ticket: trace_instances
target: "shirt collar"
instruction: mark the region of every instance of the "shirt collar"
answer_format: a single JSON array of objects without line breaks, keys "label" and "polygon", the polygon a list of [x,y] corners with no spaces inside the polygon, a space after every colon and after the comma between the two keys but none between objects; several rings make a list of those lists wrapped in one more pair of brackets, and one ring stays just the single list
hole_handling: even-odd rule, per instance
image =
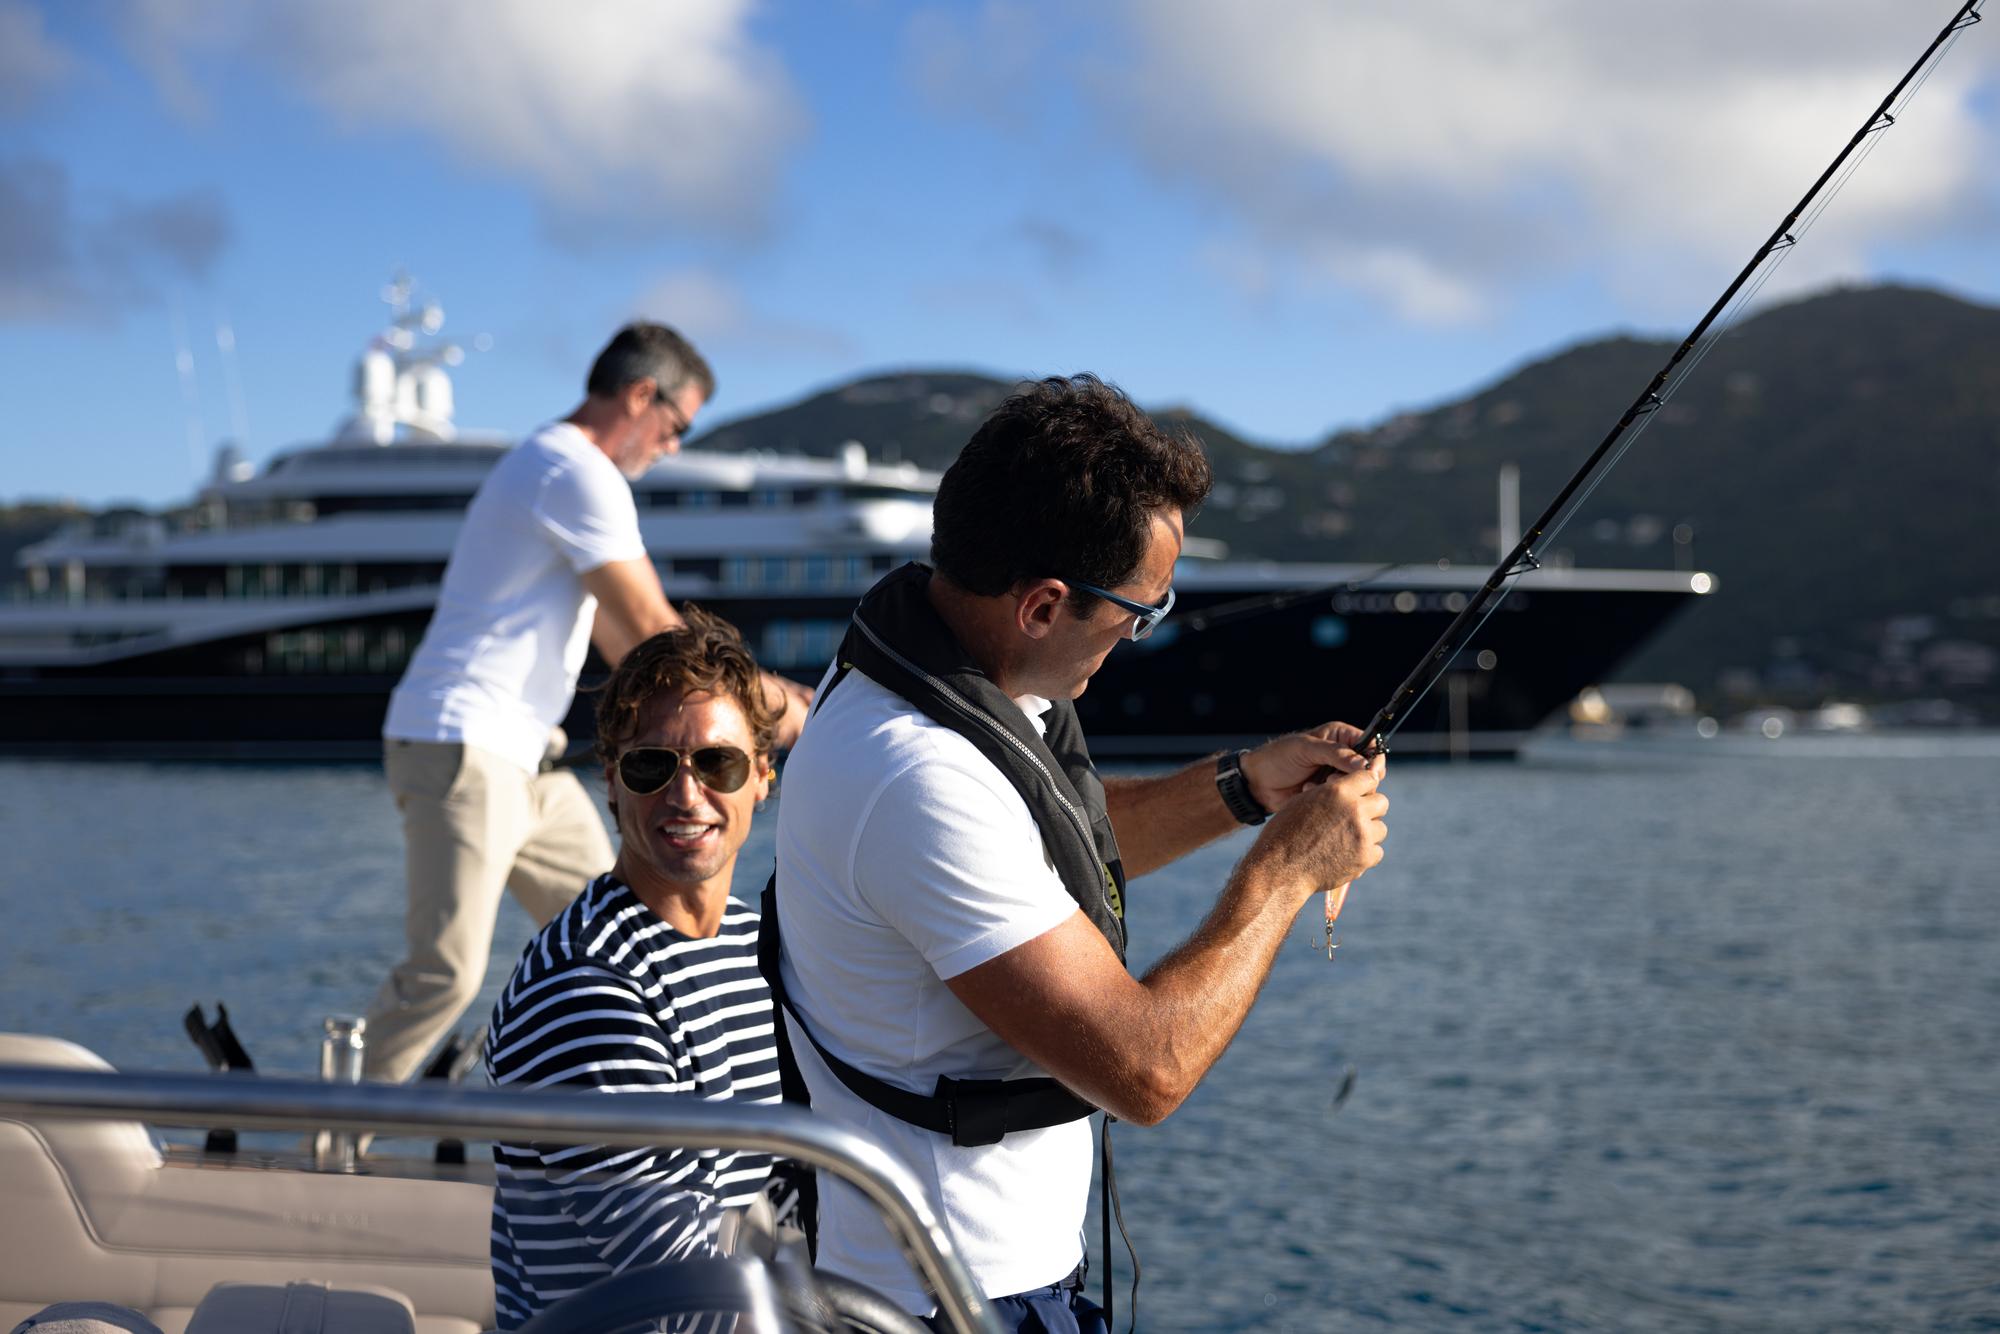
[{"label": "shirt collar", "polygon": [[1031,694],[1013,697],[1013,702],[1017,705],[1035,728],[1039,735],[1046,737],[1046,714],[1052,707],[1052,701],[1046,698]]}]

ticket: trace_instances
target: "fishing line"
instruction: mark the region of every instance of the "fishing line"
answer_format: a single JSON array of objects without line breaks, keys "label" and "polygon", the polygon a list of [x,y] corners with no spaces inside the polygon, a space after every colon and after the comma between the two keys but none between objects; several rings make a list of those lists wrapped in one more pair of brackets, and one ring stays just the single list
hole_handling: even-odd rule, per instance
[{"label": "fishing line", "polygon": [[[1719,344],[1734,335],[1763,290],[1884,139],[1886,131],[1895,125],[1897,114],[1907,108],[1964,30],[1961,26],[1938,51],[1890,112],[1881,113],[1870,123],[1862,150],[1850,161],[1808,213],[1757,261],[1754,279],[1736,293],[1708,333],[1698,340],[1694,350],[1656,394],[1660,408],[1670,402]],[[1544,547],[1557,537],[1659,415],[1655,408],[1630,430],[1587,485],[1572,500],[1559,517],[1544,529],[1542,540]]]},{"label": "fishing line", "polygon": [[1814,220],[1823,213],[1828,183],[1843,188],[1859,165],[1879,142],[1880,131],[1895,123],[1892,108],[1905,106],[1964,28],[1979,20],[1979,0],[1968,0],[1788,214],[1613,427],[1510,554],[1491,573],[1472,604],[1459,614],[1436,644],[1364,730],[1363,748],[1378,748],[1402,723],[1412,702],[1420,701],[1486,619],[1515,576],[1541,565],[1534,549],[1552,538],[1608,474],[1607,460],[1616,464],[1666,401],[1660,392],[1670,384],[1677,389],[1734,324],[1717,322],[1726,314],[1739,315],[1777,266],[1770,262],[1796,246],[1802,218],[1819,202]]},{"label": "fishing line", "polygon": [[[1890,109],[1880,112],[1867,126],[1862,150],[1849,161],[1822,196],[1778,244],[1771,246],[1757,263],[1756,277],[1728,303],[1713,329],[1699,341],[1695,350],[1656,394],[1661,407],[1669,402],[1719,344],[1734,334],[1762,291],[1883,141],[1965,31],[1980,16],[1974,11],[1970,19],[1957,24]],[[1656,409],[1629,432],[1595,477],[1542,536],[1544,544],[1553,541],[1658,415]]]},{"label": "fishing line", "polygon": [[[1370,721],[1355,747],[1365,753],[1383,753],[1387,741],[1483,626],[1518,576],[1542,565],[1535,548],[1552,540],[1665,405],[1662,389],[1677,388],[1733,326],[1732,320],[1761,288],[1782,261],[1811,221],[1816,221],[1880,141],[1881,131],[1895,124],[1895,110],[1906,105],[1965,28],[1980,21],[1980,0],[1967,0],[1757,250],[1515,546],[1490,573],[1480,589]],[[1333,955],[1335,890],[1326,892],[1326,948],[1329,960]]]},{"label": "fishing line", "polygon": [[1339,592],[1358,591],[1397,571],[1410,567],[1410,562],[1390,562],[1359,578],[1311,588],[1244,598],[1184,617],[1180,628],[1186,633],[1199,633],[1236,620],[1277,610]]},{"label": "fishing line", "polygon": [[[1652,424],[1660,408],[1668,404],[1721,342],[1735,334],[1762,291],[1878,147],[1966,30],[1981,18],[1974,8],[1955,27],[1889,109],[1878,113],[1868,124],[1861,151],[1853,156],[1797,224],[1767,248],[1754,265],[1754,278],[1737,290],[1654,396],[1656,402],[1623,435],[1587,482],[1541,530],[1538,543],[1545,552]],[[1242,599],[1184,618],[1182,633],[1201,633],[1242,619],[1278,611],[1338,592],[1354,592],[1420,562],[1390,562],[1359,578],[1307,589]],[[1543,567],[1533,553],[1527,563],[1517,562],[1506,577],[1511,581]],[[1492,612],[1489,608],[1466,639],[1474,638]],[[1416,707],[1428,692],[1428,685],[1405,706]]]}]

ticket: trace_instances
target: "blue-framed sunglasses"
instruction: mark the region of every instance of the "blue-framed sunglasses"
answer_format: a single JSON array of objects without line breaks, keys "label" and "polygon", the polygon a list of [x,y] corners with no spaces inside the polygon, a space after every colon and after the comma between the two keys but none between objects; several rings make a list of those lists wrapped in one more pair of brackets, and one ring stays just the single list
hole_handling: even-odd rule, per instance
[{"label": "blue-framed sunglasses", "polygon": [[1176,592],[1170,587],[1160,604],[1150,606],[1123,597],[1095,585],[1074,581],[1066,581],[1074,588],[1094,595],[1133,615],[1135,619],[1129,637],[1135,641],[1146,638],[1169,613],[1175,602]]}]

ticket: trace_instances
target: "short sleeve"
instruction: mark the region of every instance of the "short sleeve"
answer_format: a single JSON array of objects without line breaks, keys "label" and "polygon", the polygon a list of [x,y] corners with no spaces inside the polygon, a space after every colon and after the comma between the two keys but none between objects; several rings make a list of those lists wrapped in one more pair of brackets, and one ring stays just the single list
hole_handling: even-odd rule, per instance
[{"label": "short sleeve", "polygon": [[886,782],[864,814],[854,847],[853,883],[864,902],[922,955],[941,980],[947,980],[1049,931],[1079,910],[1046,857],[1040,834],[1022,798],[995,773],[992,779],[945,763],[925,762],[906,768]]},{"label": "short sleeve", "polygon": [[590,461],[567,460],[544,477],[532,508],[533,517],[575,572],[584,573],[610,563],[644,557],[646,553],[638,525],[636,506],[629,486],[607,460],[604,467],[590,466]]}]

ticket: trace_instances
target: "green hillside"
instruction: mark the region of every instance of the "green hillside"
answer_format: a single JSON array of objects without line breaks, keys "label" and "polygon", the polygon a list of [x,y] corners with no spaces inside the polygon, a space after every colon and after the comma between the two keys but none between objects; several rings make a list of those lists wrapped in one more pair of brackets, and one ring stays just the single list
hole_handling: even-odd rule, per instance
[{"label": "green hillside", "polygon": [[[2000,718],[2000,564],[1985,538],[2000,518],[2000,312],[1930,291],[1888,287],[1838,291],[1763,312],[1737,327],[1676,395],[1546,557],[1584,564],[1667,568],[1684,559],[1719,576],[1722,587],[1628,667],[1628,679],[1680,679],[1719,709],[1757,702],[1951,697]],[[1588,342],[1526,365],[1467,397],[1334,436],[1307,451],[1269,449],[1176,411],[1210,446],[1219,486],[1193,531],[1228,542],[1233,553],[1283,559],[1452,561],[1486,566],[1496,559],[1496,478],[1503,463],[1520,466],[1523,519],[1537,514],[1664,360],[1673,344],[1620,337]],[[851,438],[882,455],[941,469],[1009,385],[976,374],[912,371],[854,381],[779,410],[726,423],[697,440],[697,447],[781,449],[827,454]],[[1673,531],[1692,529],[1692,544],[1677,549]]]}]

